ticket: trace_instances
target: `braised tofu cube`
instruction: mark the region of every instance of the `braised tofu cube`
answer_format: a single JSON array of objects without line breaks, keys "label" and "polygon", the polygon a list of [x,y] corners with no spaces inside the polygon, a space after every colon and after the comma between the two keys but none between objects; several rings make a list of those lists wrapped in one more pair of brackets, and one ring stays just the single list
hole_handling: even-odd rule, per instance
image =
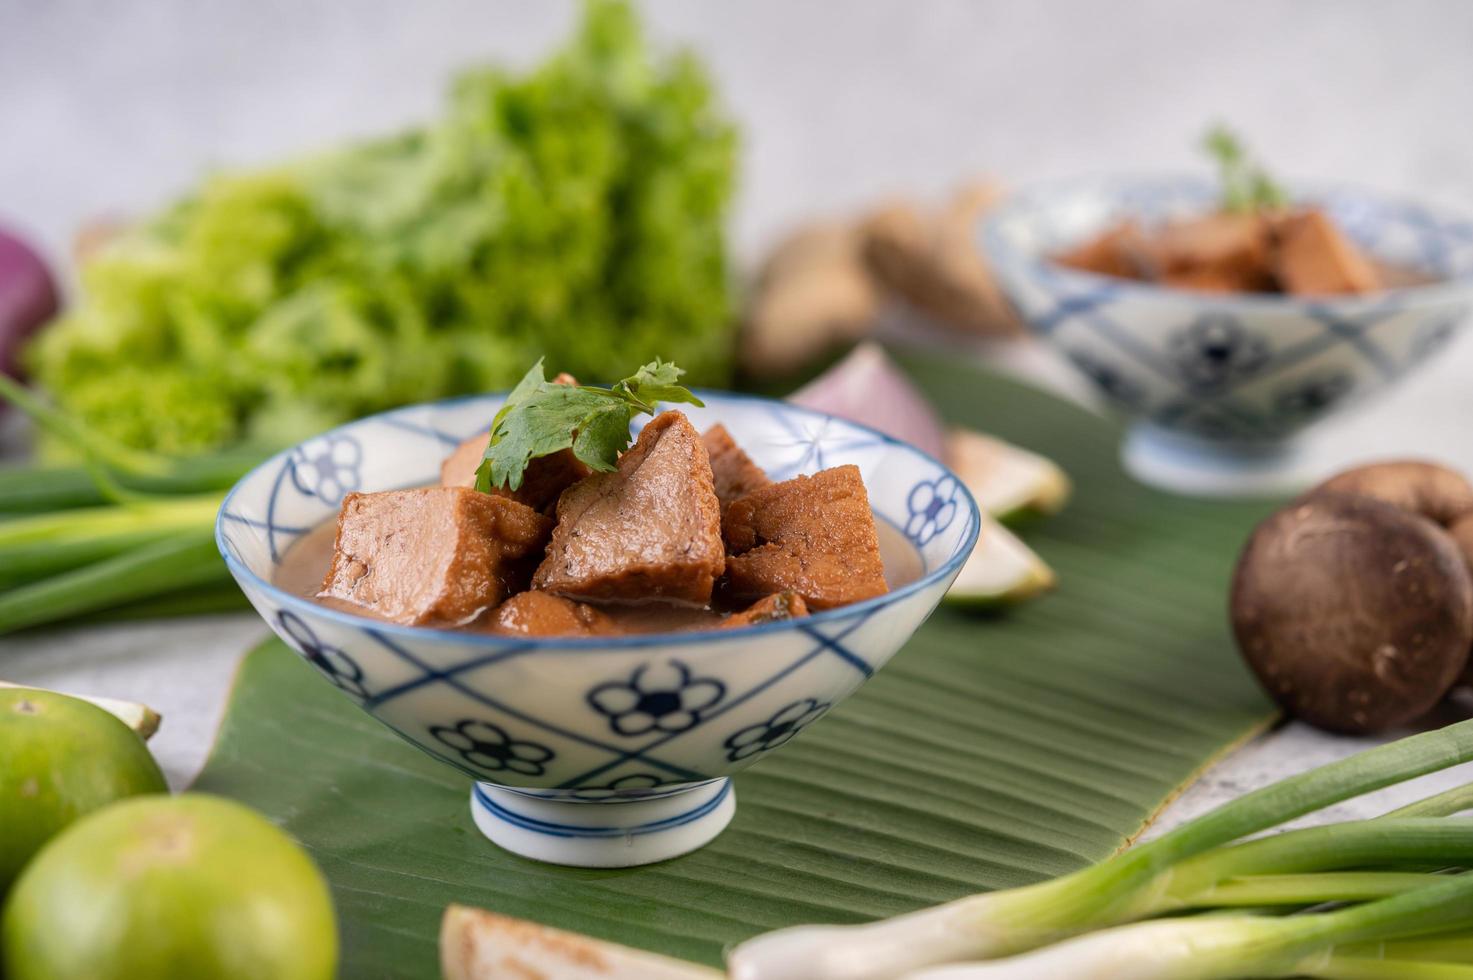
[{"label": "braised tofu cube", "polygon": [[530,636],[582,636],[603,635],[619,632],[611,617],[588,605],[543,592],[533,590],[514,595],[496,610],[493,621],[496,632]]},{"label": "braised tofu cube", "polygon": [[887,589],[874,520],[858,467],[846,465],[764,487],[732,503],[726,510],[725,539],[732,554],[726,561],[731,594],[740,598],[755,598],[785,591],[796,592],[811,609],[820,610],[841,606],[885,593]]},{"label": "braised tofu cube", "polygon": [[[508,497],[546,514],[551,514],[562,491],[593,472],[568,449],[551,455],[532,459],[524,472],[520,486],[515,490],[497,487],[490,490],[494,494]],[[482,433],[464,440],[441,465],[441,486],[474,488],[476,475],[490,441],[489,433]],[[553,379],[556,384],[577,385],[576,379],[571,374],[561,373]]]},{"label": "braised tofu cube", "polygon": [[791,591],[786,591],[763,598],[746,609],[732,615],[723,621],[720,628],[727,629],[784,621],[807,616],[809,612],[807,605],[801,595]]},{"label": "braised tofu cube", "polygon": [[715,491],[720,503],[724,506],[741,497],[772,482],[761,468],[757,466],[737,444],[724,426],[718,423],[707,430],[701,438],[707,451],[712,471]]},{"label": "braised tofu cube", "polygon": [[681,412],[666,411],[649,422],[613,472],[595,474],[565,490],[557,505],[557,522],[546,557],[533,578],[535,588],[575,598],[633,601],[661,599],[705,605],[724,566],[719,507],[707,454],[699,434]]},{"label": "braised tofu cube", "polygon": [[1054,260],[1064,266],[1101,275],[1131,279],[1144,279],[1148,271],[1148,252],[1143,234],[1137,222],[1126,221],[1085,242],[1057,255]]},{"label": "braised tofu cube", "polygon": [[1262,215],[1223,212],[1172,223],[1162,228],[1151,247],[1151,262],[1161,282],[1179,287],[1218,292],[1267,292],[1274,288],[1272,261],[1272,233],[1269,221]]},{"label": "braised tofu cube", "polygon": [[[568,449],[550,455],[532,459],[524,472],[521,485],[515,490],[498,487],[492,488],[491,494],[509,498],[546,514],[552,513],[563,490],[590,474],[591,470]],[[463,441],[441,465],[441,486],[474,488],[476,474],[489,442],[489,434],[482,434]]]},{"label": "braised tofu cube", "polygon": [[350,493],[344,500],[338,523],[335,552],[319,597],[350,603],[391,622],[409,625],[454,626],[464,624],[501,602],[525,573],[526,561],[539,553],[551,530],[551,521],[531,508],[504,497],[490,495],[459,487],[437,487],[377,493]]},{"label": "braised tofu cube", "polygon": [[1285,292],[1300,295],[1327,295],[1365,293],[1382,287],[1376,269],[1358,248],[1339,230],[1328,216],[1316,209],[1286,217],[1280,224],[1276,273]]}]

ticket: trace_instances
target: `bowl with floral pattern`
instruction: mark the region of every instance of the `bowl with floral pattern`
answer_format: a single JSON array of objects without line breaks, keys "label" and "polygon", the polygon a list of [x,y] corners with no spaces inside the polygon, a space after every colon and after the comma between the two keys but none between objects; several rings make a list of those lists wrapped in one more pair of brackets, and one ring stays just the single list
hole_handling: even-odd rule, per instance
[{"label": "bowl with floral pattern", "polygon": [[1422,284],[1351,296],[1300,297],[1264,294],[1214,294],[1107,277],[1061,266],[1049,258],[1129,217],[1146,224],[1214,211],[1220,190],[1210,181],[1176,177],[1087,179],[1043,186],[1015,195],[984,218],[978,234],[1003,290],[1033,332],[1057,349],[1109,402],[1168,439],[1255,451],[1280,445],[1306,427],[1402,379],[1439,352],[1462,326],[1473,303],[1473,221],[1354,189],[1305,189],[1292,199],[1321,207],[1370,257],[1425,278]]},{"label": "bowl with floral pattern", "polygon": [[493,841],[518,854],[555,863],[593,867],[635,866],[685,853],[712,839],[730,821],[736,802],[729,776],[769,756],[835,709],[889,660],[932,612],[971,551],[981,524],[976,504],[956,476],[926,453],[872,429],[773,400],[701,391],[704,407],[680,406],[699,429],[720,422],[774,481],[850,463],[860,468],[878,524],[887,564],[909,565],[913,573],[879,597],[801,618],[736,629],[593,637],[532,638],[394,625],[327,607],[273,584],[283,556],[297,539],[336,517],[344,494],[434,484],[441,461],[459,441],[485,429],[503,398],[477,396],[403,408],[342,426],[277,455],[244,477],[224,500],[217,523],[217,543],[235,579],[268,625],[348,699],[436,758],[470,776],[473,821]]}]

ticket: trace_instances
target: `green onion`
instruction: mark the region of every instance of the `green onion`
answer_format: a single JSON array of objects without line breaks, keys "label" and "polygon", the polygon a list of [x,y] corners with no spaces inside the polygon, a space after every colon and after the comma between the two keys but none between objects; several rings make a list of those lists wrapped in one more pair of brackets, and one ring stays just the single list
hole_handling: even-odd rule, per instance
[{"label": "green onion", "polygon": [[77,569],[0,593],[0,634],[81,615],[177,590],[221,582],[228,574],[215,546],[211,527],[182,532],[174,536]]},{"label": "green onion", "polygon": [[[1448,865],[1473,866],[1473,820],[1418,818],[1383,818],[1307,828],[1217,849],[1184,861],[1173,867],[1149,893],[1147,915],[1208,904],[1203,895],[1234,878],[1274,873],[1291,874],[1345,868],[1403,868],[1407,866]],[[1330,900],[1351,896],[1330,896]]]},{"label": "green onion", "polygon": [[1333,957],[1322,965],[1307,969],[1302,975],[1323,980],[1473,980],[1473,965],[1451,963],[1392,960],[1357,959]]},{"label": "green onion", "polygon": [[1286,905],[1306,906],[1332,902],[1363,901],[1390,896],[1438,882],[1437,875],[1412,872],[1355,871],[1300,874],[1267,874],[1225,879],[1217,884],[1193,893],[1185,903],[1192,906],[1218,908],[1261,908]]},{"label": "green onion", "polygon": [[[1385,855],[1402,871],[1419,861],[1446,862],[1439,847],[1470,844],[1466,822],[1449,821],[1450,830],[1436,829],[1437,820],[1385,819],[1311,829],[1293,840],[1310,855],[1302,859],[1271,838],[1221,850],[1193,864],[1188,859],[1337,802],[1473,759],[1473,720],[1382,746],[1252,792],[1168,833],[1092,867],[1047,882],[972,897],[873,924],[854,926],[810,926],[781,930],[743,943],[734,950],[728,963],[734,980],[882,980],[934,964],[1006,956],[1089,931],[1192,905],[1195,894],[1242,875],[1347,866],[1332,853],[1340,845]],[[1437,890],[1443,884],[1431,883],[1388,902]]]},{"label": "green onion", "polygon": [[13,587],[172,536],[178,532],[212,527],[221,501],[216,497],[188,497],[34,515],[0,522],[0,589]]},{"label": "green onion", "polygon": [[[1343,909],[1315,914],[1283,917],[1232,916],[1162,920],[1108,929],[1016,957],[989,962],[946,965],[903,974],[901,980],[1036,980],[1066,977],[1081,980],[1127,977],[1137,980],[1230,980],[1234,978],[1311,976],[1337,977],[1333,947],[1342,944],[1391,940],[1473,926],[1473,875],[1457,875],[1418,890]],[[1369,961],[1349,959],[1352,968]]]},{"label": "green onion", "polygon": [[[110,499],[98,487],[92,473],[85,466],[0,466],[0,517],[55,511],[106,504]],[[123,488],[143,494],[197,494],[228,489],[268,455],[266,450],[255,449],[169,460],[166,471],[146,473],[113,471],[112,476]]]},{"label": "green onion", "polygon": [[117,446],[95,435],[12,380],[0,376],[0,396],[21,408],[35,423],[53,433],[85,460],[81,467],[0,468],[0,633],[51,623],[73,616],[91,614],[110,618],[182,614],[240,608],[243,600],[214,549],[212,529],[221,501],[219,493],[260,461],[261,451],[246,450],[193,459],[174,459]]},{"label": "green onion", "polygon": [[1417,817],[1434,817],[1449,816],[1473,809],[1473,783],[1454,787],[1435,795],[1384,814],[1384,818]]},{"label": "green onion", "polygon": [[129,602],[123,605],[101,609],[95,613],[94,620],[128,621],[152,618],[190,616],[250,610],[251,606],[248,600],[221,566],[221,581]]},{"label": "green onion", "polygon": [[86,461],[87,465],[64,467],[0,467],[0,515],[39,513],[108,503],[111,499],[105,484],[114,482],[126,491],[142,494],[189,494],[228,489],[268,454],[260,448],[248,448],[199,457],[177,459],[119,446],[88,431],[81,423],[58,411],[19,383],[0,374],[0,399],[10,401],[38,426],[49,431]]},{"label": "green onion", "polygon": [[1335,955],[1360,959],[1381,958],[1404,960],[1439,961],[1473,963],[1473,934],[1463,933],[1450,933],[1388,942],[1353,944],[1335,947]]}]

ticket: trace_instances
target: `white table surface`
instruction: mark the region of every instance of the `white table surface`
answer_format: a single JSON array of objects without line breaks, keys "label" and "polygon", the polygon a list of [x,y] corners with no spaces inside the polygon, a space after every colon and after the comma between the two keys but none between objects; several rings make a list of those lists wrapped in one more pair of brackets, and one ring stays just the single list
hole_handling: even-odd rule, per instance
[{"label": "white table surface", "polygon": [[[687,40],[702,49],[745,132],[744,180],[731,231],[738,252],[748,258],[802,216],[851,208],[893,191],[939,194],[956,181],[986,170],[1020,184],[1057,175],[1198,167],[1193,143],[1208,120],[1226,117],[1288,176],[1346,179],[1473,212],[1473,59],[1473,5],[1450,0],[1280,0],[1252,5],[1151,2],[846,2],[763,0],[738,4],[660,0],[643,5],[657,38]],[[216,165],[263,161],[349,135],[394,128],[430,113],[452,67],[490,57],[526,64],[566,27],[573,13],[568,3],[281,0],[231,5],[168,0],[100,5],[83,0],[0,2],[0,222],[28,233],[61,265],[76,225],[92,215],[146,211]],[[144,701],[165,714],[153,746],[175,786],[187,784],[205,756],[238,656],[266,633],[253,616],[242,615],[170,622],[74,628],[0,639],[0,675],[14,681]],[[1379,402],[1328,422],[1303,444],[1306,475],[1387,453],[1432,455],[1473,470],[1473,342],[1465,336],[1434,364]],[[1216,766],[1169,808],[1157,827],[1168,826],[1255,786],[1357,750],[1374,741],[1323,735],[1295,723],[1262,738]],[[1330,811],[1340,817],[1367,814],[1470,776],[1466,768]],[[1022,349],[1000,359],[1034,377],[1068,379],[1044,354]]]}]

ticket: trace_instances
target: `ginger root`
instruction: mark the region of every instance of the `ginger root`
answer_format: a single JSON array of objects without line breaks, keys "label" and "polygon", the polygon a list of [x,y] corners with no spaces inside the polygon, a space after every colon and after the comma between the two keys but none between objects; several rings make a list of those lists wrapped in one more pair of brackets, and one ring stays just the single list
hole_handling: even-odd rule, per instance
[{"label": "ginger root", "polygon": [[872,212],[861,225],[866,263],[881,285],[942,324],[986,337],[1017,337],[1023,328],[998,288],[985,259],[975,244],[979,218],[1002,196],[998,187],[989,181],[963,185],[942,208],[930,212],[900,200]]},{"label": "ginger root", "polygon": [[822,221],[802,226],[779,243],[762,264],[749,294],[740,348],[741,366],[751,374],[777,376],[793,373],[830,350],[869,336],[885,298],[895,297],[942,324],[970,334],[1004,338],[1022,336],[1022,327],[998,288],[976,244],[977,225],[981,215],[1001,197],[998,188],[988,181],[963,185],[942,207],[927,210],[903,201],[878,208],[856,222]]},{"label": "ginger root", "polygon": [[793,372],[833,348],[868,335],[879,310],[879,292],[862,259],[860,238],[855,228],[847,224],[823,222],[801,227],[782,241],[765,260],[752,289],[740,349],[742,367],[753,374],[779,376]]}]

